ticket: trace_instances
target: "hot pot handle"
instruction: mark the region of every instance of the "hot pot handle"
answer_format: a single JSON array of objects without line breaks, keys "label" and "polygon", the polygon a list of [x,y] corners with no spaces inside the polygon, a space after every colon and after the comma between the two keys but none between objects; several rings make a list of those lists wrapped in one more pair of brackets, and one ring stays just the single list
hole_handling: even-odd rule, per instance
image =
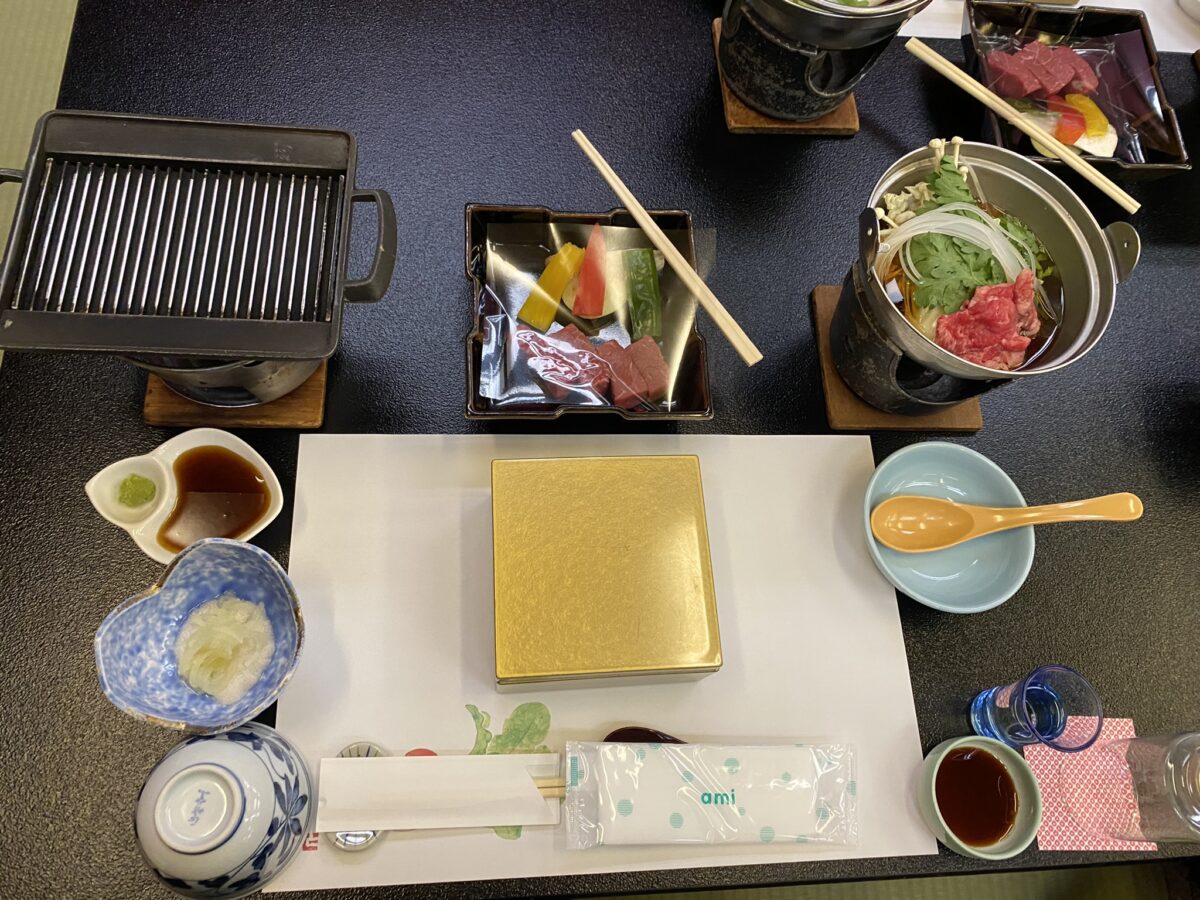
[{"label": "hot pot handle", "polygon": [[394,208],[389,194],[381,190],[355,189],[351,195],[351,203],[372,202],[376,205],[378,214],[378,237],[372,267],[368,277],[361,280],[347,281],[343,286],[344,299],[349,302],[375,302],[381,299],[386,292],[394,272],[397,248],[397,229]]},{"label": "hot pot handle", "polygon": [[860,54],[860,65],[854,75],[837,85],[827,85],[823,88],[817,87],[813,81],[814,70],[826,63],[829,57],[827,49],[797,48],[803,54],[810,57],[804,72],[805,85],[809,92],[816,96],[828,99],[838,98],[857,86],[870,70],[891,41],[891,37],[855,50],[856,54]]},{"label": "hot pot handle", "polygon": [[1129,278],[1139,259],[1141,247],[1140,238],[1133,226],[1126,222],[1117,221],[1104,228],[1104,232],[1112,253],[1118,282],[1124,282]]}]

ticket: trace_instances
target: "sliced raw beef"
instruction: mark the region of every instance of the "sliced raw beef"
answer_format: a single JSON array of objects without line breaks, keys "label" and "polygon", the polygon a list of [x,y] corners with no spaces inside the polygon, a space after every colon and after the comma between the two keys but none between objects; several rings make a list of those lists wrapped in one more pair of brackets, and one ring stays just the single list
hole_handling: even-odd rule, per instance
[{"label": "sliced raw beef", "polygon": [[1034,277],[1031,270],[1026,269],[1021,272],[1013,285],[1019,332],[1022,336],[1034,337],[1042,327],[1037,313],[1034,292]]},{"label": "sliced raw beef", "polygon": [[665,398],[668,384],[668,368],[661,351],[652,337],[647,335],[630,345],[627,352],[645,381],[647,392],[647,399],[656,402]]},{"label": "sliced raw beef", "polygon": [[1072,67],[1074,74],[1068,86],[1071,91],[1087,94],[1095,93],[1099,86],[1099,79],[1095,72],[1084,57],[1069,47],[1060,46],[1052,48],[1052,53],[1066,64]]},{"label": "sliced raw beef", "polygon": [[1046,85],[1047,89],[1052,85],[1057,85],[1057,90],[1050,90],[1050,93],[1056,94],[1068,87],[1077,74],[1074,64],[1069,60],[1064,58],[1047,45],[1040,42],[1035,42],[1029,45],[1030,50],[1038,61],[1050,72],[1053,80],[1050,85]]},{"label": "sliced raw beef", "polygon": [[[1033,273],[1026,271],[1012,284],[980,286],[958,312],[940,317],[935,328],[938,345],[968,361],[993,369],[1007,371],[1020,367],[1031,339],[1021,333],[1023,321],[1030,316],[1036,321],[1036,313],[1033,309]],[[1024,315],[1019,309],[1018,295],[1028,308]]]},{"label": "sliced raw beef", "polygon": [[565,401],[572,391],[581,391],[597,399],[603,398],[608,390],[610,381],[609,368],[598,356],[588,339],[572,325],[545,336],[532,329],[519,327],[516,333],[517,344],[527,357],[529,367],[541,381],[546,394],[554,400]]},{"label": "sliced raw beef", "polygon": [[1074,68],[1062,65],[1045,45],[1035,41],[1022,48],[1015,56],[1041,83],[1041,87],[1033,92],[1033,96],[1042,98],[1060,93],[1075,75]]},{"label": "sliced raw beef", "polygon": [[992,89],[1002,97],[1015,99],[1023,98],[1041,88],[1041,83],[1035,75],[1029,71],[1027,64],[1013,55],[1000,51],[994,51],[985,57],[989,73],[992,77]]},{"label": "sliced raw beef", "polygon": [[1028,53],[1023,50],[1013,55],[1014,59],[1030,73],[1038,81],[1038,86],[1028,95],[1035,98],[1043,99],[1053,92],[1047,90],[1046,84],[1053,81],[1053,77],[1045,67],[1036,59],[1032,53]]},{"label": "sliced raw beef", "polygon": [[587,336],[582,332],[573,324],[569,324],[557,331],[551,333],[547,336],[569,344],[584,352],[594,352],[594,348]]},{"label": "sliced raw beef", "polygon": [[646,382],[628,350],[622,347],[616,341],[608,341],[598,347],[597,352],[608,364],[610,371],[610,386],[612,402],[617,406],[626,409],[632,409],[646,400],[648,395]]}]

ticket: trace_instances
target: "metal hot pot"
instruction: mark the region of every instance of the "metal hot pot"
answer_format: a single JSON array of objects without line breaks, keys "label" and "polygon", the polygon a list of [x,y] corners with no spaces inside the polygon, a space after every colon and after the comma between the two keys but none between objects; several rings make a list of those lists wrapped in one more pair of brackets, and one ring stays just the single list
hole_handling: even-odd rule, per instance
[{"label": "metal hot pot", "polygon": [[927,5],[931,0],[894,0],[875,7],[850,7],[831,0],[727,0],[722,18],[718,55],[722,73],[730,88],[748,105],[773,118],[804,121],[818,118],[840,105],[872,66],[905,22]]},{"label": "metal hot pot", "polygon": [[881,205],[882,196],[927,178],[934,162],[933,151],[925,147],[903,156],[884,173],[872,191],[860,220],[859,254],[846,277],[831,328],[832,357],[843,380],[865,401],[888,412],[917,415],[942,409],[1017,378],[1027,378],[1060,370],[1085,355],[1099,341],[1112,315],[1117,284],[1129,277],[1140,255],[1140,240],[1133,226],[1121,221],[1102,228],[1078,196],[1054,174],[1023,156],[988,144],[963,143],[959,161],[971,167],[988,202],[1022,220],[1041,238],[1061,275],[1064,291],[1062,320],[1048,347],[1029,364],[1015,371],[1001,371],[971,363],[939,347],[914,328],[888,297],[873,265],[880,244],[874,207]]}]

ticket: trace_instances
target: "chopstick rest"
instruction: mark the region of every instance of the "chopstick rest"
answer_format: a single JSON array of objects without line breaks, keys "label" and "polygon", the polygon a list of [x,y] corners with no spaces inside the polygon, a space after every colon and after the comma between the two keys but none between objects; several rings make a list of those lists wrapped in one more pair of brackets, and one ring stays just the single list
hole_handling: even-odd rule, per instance
[{"label": "chopstick rest", "polygon": [[560,778],[560,756],[552,754],[537,754],[351,758],[326,758],[321,760],[316,821],[317,832],[363,830],[410,830],[512,825],[556,825],[560,820],[560,804],[553,784]]}]

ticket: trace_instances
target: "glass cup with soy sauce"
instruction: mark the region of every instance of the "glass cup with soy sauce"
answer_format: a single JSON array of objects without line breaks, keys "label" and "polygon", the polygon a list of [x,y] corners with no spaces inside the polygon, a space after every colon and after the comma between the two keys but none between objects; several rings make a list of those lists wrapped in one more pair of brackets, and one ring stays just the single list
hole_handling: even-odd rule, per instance
[{"label": "glass cup with soy sauce", "polygon": [[970,708],[971,725],[977,734],[999,740],[1012,747],[1041,743],[1063,752],[1078,752],[1091,746],[1099,735],[1103,721],[1101,701],[1091,684],[1075,670],[1063,665],[1052,664],[1040,667],[1016,682],[984,690],[973,699]]}]

